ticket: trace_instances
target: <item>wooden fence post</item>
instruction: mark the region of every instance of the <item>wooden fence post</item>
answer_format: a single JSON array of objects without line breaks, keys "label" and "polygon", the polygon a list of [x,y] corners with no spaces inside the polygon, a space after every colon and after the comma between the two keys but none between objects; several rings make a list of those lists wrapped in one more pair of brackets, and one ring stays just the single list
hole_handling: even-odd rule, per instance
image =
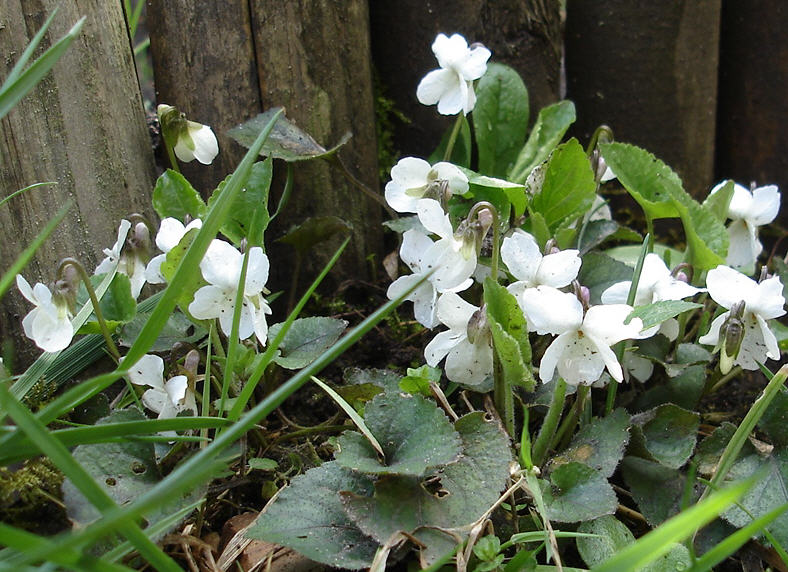
[{"label": "wooden fence post", "polygon": [[[757,2],[725,2],[722,11],[717,153],[716,177],[720,179],[731,178],[747,186],[753,180],[759,185],[776,184],[785,192],[788,188],[788,115],[786,111],[786,95],[788,91],[788,39],[785,32],[788,25],[788,6],[779,0]],[[783,206],[779,220],[784,228],[788,224],[788,210]]]},{"label": "wooden fence post", "polygon": [[451,125],[451,120],[437,114],[435,108],[422,105],[416,100],[416,88],[422,77],[438,66],[430,47],[438,33],[462,33],[469,43],[480,42],[492,50],[492,60],[512,66],[522,75],[528,89],[532,124],[539,109],[560,99],[562,24],[559,2],[540,0],[463,0],[459,1],[437,0],[426,2],[419,0],[372,0],[370,4],[373,60],[385,96],[390,98],[412,123],[397,126],[394,143],[399,153],[427,157],[437,145],[443,132]]},{"label": "wooden fence post", "polygon": [[617,140],[643,146],[675,169],[680,175],[688,192],[699,198],[705,197],[713,180],[717,86],[717,76],[720,0],[683,0],[672,2],[632,2],[628,0],[569,0],[567,4],[566,63],[568,97],[576,103],[578,118],[573,133],[587,142],[595,128],[602,123],[611,125]]},{"label": "wooden fence post", "polygon": [[[60,7],[39,52],[58,39],[83,15],[88,17],[79,35],[50,74],[0,122],[0,197],[5,197],[17,190],[37,182],[54,181],[56,185],[36,188],[10,200],[0,211],[1,268],[5,270],[68,199],[75,202],[66,218],[23,273],[30,283],[53,281],[57,263],[64,256],[76,256],[91,272],[103,249],[114,244],[120,219],[133,212],[152,213],[150,195],[155,177],[155,169],[126,25],[120,2],[97,0],[0,0],[0,80],[5,78],[24,49],[55,7]],[[14,290],[4,297],[0,314],[0,339],[5,344],[22,339],[21,319],[32,307]],[[18,363],[23,365],[41,352],[28,343],[16,343]],[[8,357],[15,352],[7,346],[4,352]]]},{"label": "wooden fence post", "polygon": [[[213,126],[219,138],[221,161],[217,168],[188,171],[202,191],[210,191],[232,168],[245,151],[224,135],[225,131],[268,108],[282,104],[288,116],[325,146],[333,144],[348,130],[354,136],[339,155],[358,179],[378,191],[377,166],[369,49],[368,17],[366,1],[300,1],[246,0],[217,3],[205,0],[149,0],[148,21],[159,101],[174,104],[196,120]],[[351,186],[343,176],[323,161],[297,164],[294,191],[286,212],[271,230],[269,237],[280,236],[289,226],[313,215],[336,215],[354,225],[354,239],[338,265],[335,276],[361,278],[368,276],[367,255],[381,252],[380,206]],[[289,287],[292,253],[291,248],[268,240],[272,261],[271,278],[275,288]],[[330,257],[331,246],[321,247],[306,269],[314,271]]]}]

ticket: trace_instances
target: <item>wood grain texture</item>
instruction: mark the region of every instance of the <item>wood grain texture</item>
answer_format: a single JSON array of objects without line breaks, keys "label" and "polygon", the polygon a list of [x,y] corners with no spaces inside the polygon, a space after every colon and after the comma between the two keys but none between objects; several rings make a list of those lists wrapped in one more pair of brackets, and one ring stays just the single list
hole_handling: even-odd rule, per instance
[{"label": "wood grain texture", "polygon": [[[151,44],[159,101],[176,105],[196,120],[212,125],[220,140],[220,161],[209,168],[197,166],[185,171],[202,192],[209,192],[237,163],[245,151],[224,135],[227,129],[271,107],[284,105],[288,116],[325,146],[333,145],[348,130],[354,137],[339,155],[352,173],[367,185],[378,190],[367,6],[365,1],[301,1],[239,0],[217,3],[206,0],[149,0],[148,8]],[[267,238],[272,260],[271,278],[274,288],[288,287],[292,258],[291,249],[272,240],[308,216],[337,215],[354,225],[354,240],[341,260],[335,276],[358,278],[367,277],[367,255],[381,252],[380,206],[350,186],[346,179],[323,161],[297,164],[294,192],[286,211],[270,230]],[[309,270],[313,271],[328,259],[330,245],[311,261]],[[280,187],[283,180],[277,179],[274,187]],[[282,164],[274,168],[283,173]]]},{"label": "wood grain texture", "polygon": [[410,124],[397,126],[394,145],[406,155],[427,156],[433,151],[444,131],[452,125],[453,118],[438,115],[435,106],[427,107],[416,101],[416,89],[419,81],[438,65],[430,48],[438,33],[461,33],[469,43],[480,42],[493,51],[491,60],[513,66],[520,74],[528,87],[532,124],[540,108],[558,100],[560,96],[562,25],[558,1],[544,0],[459,0],[375,0],[370,3],[373,59],[385,96],[394,100],[398,108],[411,120]]},{"label": "wood grain texture", "polygon": [[[149,197],[155,177],[153,158],[121,3],[98,0],[0,0],[0,82],[5,78],[24,49],[56,5],[60,9],[38,53],[62,36],[82,15],[88,16],[80,35],[47,77],[0,122],[0,192],[4,198],[18,189],[41,181],[56,181],[56,186],[37,188],[15,198],[0,209],[0,269],[5,270],[68,198],[76,202],[67,217],[24,272],[30,282],[54,280],[57,261],[66,256],[76,256],[90,272],[101,257],[101,250],[114,244],[120,218],[133,212],[152,213]],[[20,319],[31,307],[17,292],[10,292],[3,301],[0,316],[0,340],[20,339]],[[20,363],[26,363],[37,351],[27,344],[20,348]]]},{"label": "wood grain texture", "polygon": [[717,88],[720,0],[684,0],[672,2],[632,2],[628,0],[569,0],[567,4],[566,51],[567,96],[576,103],[578,120],[572,133],[587,142],[595,128],[604,122],[612,127],[617,140],[636,144],[649,150],[679,173],[688,192],[697,197],[705,197],[713,181]]},{"label": "wood grain texture", "polygon": [[[719,124],[716,174],[718,179],[732,178],[746,186],[755,181],[758,185],[777,184],[784,192],[788,187],[788,115],[786,111],[786,95],[788,91],[788,5],[779,0],[728,2],[723,4],[720,49],[720,85],[718,118]],[[784,228],[788,225],[788,210],[784,207],[778,220]]]}]

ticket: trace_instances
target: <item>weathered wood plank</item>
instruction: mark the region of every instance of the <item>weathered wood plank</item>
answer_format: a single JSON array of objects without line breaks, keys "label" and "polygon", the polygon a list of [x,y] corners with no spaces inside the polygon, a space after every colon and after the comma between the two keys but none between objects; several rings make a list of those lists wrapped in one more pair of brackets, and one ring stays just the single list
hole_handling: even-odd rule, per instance
[{"label": "weathered wood plank", "polygon": [[[69,197],[76,205],[24,273],[30,282],[53,280],[57,262],[65,256],[75,256],[91,271],[103,250],[114,242],[120,218],[132,212],[152,213],[149,197],[156,174],[126,27],[120,3],[97,0],[0,0],[0,82],[7,76],[22,51],[55,7],[60,8],[41,50],[63,35],[82,15],[88,16],[82,31],[53,71],[0,123],[0,195],[4,197],[18,189],[41,181],[55,181],[58,185],[36,189],[15,198],[0,209],[0,268],[6,269]],[[7,343],[21,335],[20,320],[31,306],[13,291],[3,300],[0,315],[0,339]],[[20,346],[20,362],[25,362],[38,351],[28,345]]]}]

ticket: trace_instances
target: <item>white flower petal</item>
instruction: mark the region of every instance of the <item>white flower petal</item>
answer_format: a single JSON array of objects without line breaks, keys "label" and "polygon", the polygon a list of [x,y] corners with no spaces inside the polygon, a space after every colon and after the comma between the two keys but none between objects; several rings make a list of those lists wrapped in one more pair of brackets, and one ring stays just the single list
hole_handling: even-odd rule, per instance
[{"label": "white flower petal", "polygon": [[469,182],[467,176],[458,167],[451,163],[447,162],[437,162],[431,169],[431,173],[435,180],[444,180],[448,182],[449,188],[453,194],[463,194],[467,192],[469,188]]},{"label": "white flower petal", "polygon": [[757,285],[754,291],[745,300],[746,306],[746,310],[755,314],[765,319],[771,319],[779,317],[786,313],[784,306],[786,301],[783,295],[783,286],[779,277],[775,276],[765,280]]},{"label": "white flower petal", "polygon": [[597,366],[596,355],[603,361],[605,367],[610,374],[612,378],[619,382],[623,382],[623,372],[620,364],[614,352],[604,340],[600,340],[591,335],[587,335],[586,338],[591,345],[592,343],[596,351],[591,360],[593,367],[590,363],[587,370],[592,377],[596,375],[595,379],[587,378],[586,384],[592,383],[598,379],[602,372],[597,375],[594,368]]},{"label": "white flower petal", "polygon": [[465,385],[474,386],[481,384],[486,378],[492,375],[493,369],[493,355],[491,346],[485,341],[472,344],[466,339],[462,340],[447,353],[445,366],[446,377],[451,381]]},{"label": "white flower petal", "polygon": [[424,254],[434,243],[426,234],[414,229],[405,232],[400,250],[400,257],[408,266],[413,272],[419,272],[423,270],[421,260]]},{"label": "white flower petal", "polygon": [[523,231],[517,230],[510,236],[503,239],[500,253],[502,260],[512,275],[520,281],[524,281],[527,286],[536,286],[535,277],[543,256],[533,236]]},{"label": "white flower petal", "polygon": [[463,36],[456,33],[449,37],[441,33],[436,36],[431,48],[437,59],[440,66],[447,69],[462,63],[470,56],[470,52],[467,42]]},{"label": "white flower petal", "polygon": [[234,300],[234,292],[212,285],[208,285],[200,288],[195,294],[193,300],[188,307],[188,311],[194,318],[203,320],[216,318],[224,312],[229,312],[231,316]]},{"label": "white flower petal", "polygon": [[459,72],[465,81],[472,81],[481,78],[487,70],[487,62],[491,56],[490,50],[483,46],[478,46],[470,50],[467,58],[459,67]]},{"label": "white flower petal", "polygon": [[604,304],[625,304],[628,298],[629,291],[631,287],[631,281],[622,281],[614,284],[607,288],[601,295],[601,302]]},{"label": "white flower petal", "polygon": [[537,284],[542,284],[559,288],[569,285],[576,278],[582,263],[578,250],[570,249],[553,254],[550,254],[543,257],[535,278]]},{"label": "white flower petal", "polygon": [[[449,91],[458,91],[461,81],[456,72],[445,69],[438,69],[430,72],[421,80],[417,88],[417,98],[419,102],[425,105],[434,105],[443,99]],[[461,105],[455,112],[456,115],[461,110]]]},{"label": "white flower petal", "polygon": [[454,331],[466,331],[467,325],[471,317],[479,308],[467,302],[454,292],[446,292],[438,299],[437,306],[437,314],[440,321]]},{"label": "white flower petal", "polygon": [[641,337],[640,333],[643,328],[642,320],[634,317],[629,324],[624,324],[625,320],[633,310],[631,306],[624,304],[613,304],[611,305],[601,305],[593,306],[586,312],[582,327],[583,331],[608,346],[612,345],[626,339],[636,339]]},{"label": "white flower petal", "polygon": [[542,334],[561,334],[566,332],[579,330],[583,322],[583,307],[575,295],[571,293],[565,293],[548,286],[540,286],[536,288],[527,289],[522,295],[523,308],[530,330]]},{"label": "white flower petal", "polygon": [[249,256],[244,291],[244,296],[254,296],[262,291],[268,279],[270,266],[268,257],[263,251],[261,247],[252,247],[249,251]]},{"label": "white flower petal", "polygon": [[715,346],[719,343],[719,335],[721,327],[730,314],[730,310],[723,313],[712,321],[708,332],[698,339],[699,344]]},{"label": "white flower petal", "polygon": [[727,228],[729,239],[729,246],[726,261],[731,267],[738,268],[750,268],[755,262],[763,247],[756,234],[756,228],[743,219],[739,219],[731,222]]},{"label": "white flower petal", "polygon": [[166,282],[166,280],[162,273],[161,268],[162,263],[166,260],[166,254],[161,254],[152,258],[149,262],[145,270],[145,279],[152,284],[158,284]]},{"label": "white flower petal", "polygon": [[141,398],[142,403],[149,409],[160,414],[160,418],[171,418],[177,416],[177,411],[171,402],[169,396],[163,387],[150,389],[144,392]]},{"label": "white flower petal", "polygon": [[228,288],[237,289],[240,277],[241,268],[243,255],[231,245],[224,241],[214,239],[210,244],[203,259],[200,263],[200,268],[206,281],[213,285]]},{"label": "white flower petal", "polygon": [[188,132],[194,144],[193,157],[203,164],[210,165],[218,153],[218,142],[215,135],[209,126],[189,121],[188,122]]},{"label": "white flower petal", "polygon": [[455,115],[462,111],[467,114],[468,110],[468,84],[464,81],[454,72],[450,78],[453,80],[451,84],[447,83],[447,88],[438,102],[437,111],[443,115]]},{"label": "white flower petal", "polygon": [[167,217],[161,221],[160,227],[155,239],[156,245],[162,252],[168,252],[178,244],[185,234],[186,229],[180,221],[171,217]]},{"label": "white flower petal", "polygon": [[424,352],[426,363],[432,367],[436,367],[439,362],[448,354],[450,350],[454,347],[463,339],[465,339],[465,335],[455,331],[449,330],[437,334],[427,345]]},{"label": "white flower petal", "polygon": [[771,223],[776,217],[779,211],[781,198],[778,187],[774,185],[767,185],[753,190],[752,194],[753,198],[751,207],[747,217],[750,223],[756,226],[760,226]]},{"label": "white flower petal", "polygon": [[432,199],[421,199],[417,206],[417,214],[422,225],[430,232],[437,235],[442,238],[453,238],[453,229],[448,215],[437,201]]},{"label": "white flower petal", "polygon": [[577,338],[577,332],[574,331],[561,334],[550,344],[544,353],[540,363],[539,372],[540,379],[543,383],[547,383],[552,380],[559,361],[561,357],[571,346]]},{"label": "white flower petal", "polygon": [[727,266],[720,265],[708,272],[706,282],[709,295],[720,305],[729,310],[733,305],[742,300],[749,299],[755,291],[758,283],[741,273]]},{"label": "white flower petal", "polygon": [[[729,206],[728,213],[728,217],[735,220],[747,218],[752,206],[752,194],[749,189],[740,184],[735,183],[732,197]],[[716,191],[724,185],[724,182],[717,185],[712,192]]]},{"label": "white flower petal", "polygon": [[32,288],[28,282],[21,274],[17,274],[16,281],[17,287],[22,295],[30,302],[34,304],[38,305],[38,301],[35,296]]},{"label": "white flower petal", "polygon": [[128,371],[128,378],[131,383],[138,385],[146,385],[163,389],[164,385],[163,377],[164,367],[163,359],[159,356],[152,354],[146,354],[131,367]]}]

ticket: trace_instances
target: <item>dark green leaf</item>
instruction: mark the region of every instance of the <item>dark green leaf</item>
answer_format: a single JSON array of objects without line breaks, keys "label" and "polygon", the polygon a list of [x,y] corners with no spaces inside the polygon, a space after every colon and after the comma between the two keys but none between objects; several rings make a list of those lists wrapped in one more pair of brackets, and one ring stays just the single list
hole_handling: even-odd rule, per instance
[{"label": "dark green leaf", "polygon": [[578,239],[580,241],[577,246],[582,256],[590,250],[601,244],[607,239],[611,237],[618,231],[619,227],[617,222],[610,220],[596,220],[588,222],[584,231]]},{"label": "dark green leaf", "polygon": [[[482,189],[487,189],[488,193],[494,189],[499,193],[503,193],[514,210],[514,216],[519,217],[524,213],[527,203],[527,198],[524,185],[508,181],[503,179],[490,177],[476,174],[469,170],[465,170],[469,177],[469,189],[474,195]],[[501,218],[505,218],[503,213],[501,213]]]},{"label": "dark green leaf", "polygon": [[[279,118],[268,138],[263,145],[259,154],[264,157],[278,158],[290,162],[329,156],[333,154],[351,138],[350,133],[346,133],[335,146],[328,150],[316,142],[310,135],[299,128],[282,114]],[[248,148],[253,144],[257,137],[278,111],[283,108],[277,107],[268,110],[238,126],[229,130],[227,134],[244,147]]]},{"label": "dark green leaf", "polygon": [[783,448],[788,444],[788,392],[782,389],[775,397],[768,407],[758,423],[758,427],[766,434],[773,445]]},{"label": "dark green leaf", "polygon": [[340,465],[357,472],[373,474],[388,474],[421,476],[430,470],[456,461],[460,453],[461,442],[459,436],[446,416],[433,402],[418,396],[405,396],[401,394],[384,393],[377,396],[366,405],[364,420],[368,428],[382,446],[385,458],[381,460],[366,438],[359,433],[347,432],[339,437],[336,460]]},{"label": "dark green leaf", "polygon": [[447,466],[430,481],[429,490],[422,485],[422,480],[414,477],[384,476],[376,482],[374,496],[346,493],[342,495],[345,507],[352,520],[365,532],[382,542],[398,531],[414,531],[421,526],[435,526],[443,528],[458,528],[475,521],[494,503],[506,485],[511,457],[508,439],[497,423],[486,420],[480,411],[460,418],[454,425],[462,440],[462,455],[458,461]]},{"label": "dark green leaf", "polygon": [[640,318],[643,323],[643,330],[657,325],[686,311],[703,307],[703,305],[682,300],[663,300],[646,305],[635,307],[625,321],[625,323],[629,323],[633,318]]},{"label": "dark green leaf", "polygon": [[[154,352],[162,352],[171,350],[178,343],[194,344],[207,335],[207,330],[192,322],[181,312],[175,310],[164,326],[149,351]],[[149,313],[138,313],[135,318],[123,326],[118,342],[123,346],[129,347],[133,344],[148,318]]]},{"label": "dark green leaf", "polygon": [[[279,347],[280,354],[273,360],[278,364],[288,369],[299,369],[307,366],[332,345],[347,328],[348,322],[344,320],[326,317],[309,317],[295,320],[285,336]],[[276,337],[282,324],[274,324],[269,331],[269,337],[272,339]]]},{"label": "dark green leaf", "polygon": [[575,107],[571,101],[565,100],[546,107],[541,110],[529,137],[506,178],[514,182],[524,183],[532,170],[546,159],[563,137],[569,127],[576,119]]},{"label": "dark green leaf", "polygon": [[615,283],[632,279],[633,273],[633,268],[604,254],[591,252],[583,256],[581,268],[578,275],[578,279],[581,284],[589,288],[591,297],[591,304],[601,304],[601,295],[607,288]]},{"label": "dark green leaf", "polygon": [[402,376],[393,371],[373,368],[365,369],[354,367],[348,368],[343,372],[343,378],[346,384],[352,385],[367,384],[373,384],[388,392],[399,392],[399,382],[402,378]]},{"label": "dark green leaf", "polygon": [[690,457],[695,447],[699,422],[699,415],[668,403],[632,417],[632,437],[629,453],[654,461],[673,469],[677,469],[684,465]]},{"label": "dark green leaf", "polygon": [[685,488],[686,476],[676,469],[669,468],[651,461],[637,457],[626,456],[620,465],[624,479],[640,511],[652,526],[656,526],[680,512],[680,507]]},{"label": "dark green leaf", "polygon": [[187,214],[193,218],[200,218],[204,216],[207,208],[200,195],[182,175],[168,168],[158,179],[154,188],[152,201],[154,208],[161,218],[173,217],[183,222]]},{"label": "dark green leaf", "polygon": [[605,477],[609,478],[615,470],[624,453],[625,448],[629,440],[629,431],[630,417],[623,408],[618,408],[605,417],[595,419],[589,424],[585,426],[575,435],[568,448],[552,458],[551,462],[553,466],[574,462],[579,462],[587,465],[597,470]]},{"label": "dark green leaf", "polygon": [[253,470],[271,471],[275,470],[278,466],[278,464],[275,460],[267,458],[251,458],[248,462],[249,468]]},{"label": "dark green leaf", "polygon": [[277,240],[281,242],[292,245],[296,250],[302,254],[306,253],[316,245],[327,240],[337,234],[344,234],[349,233],[352,229],[351,225],[345,221],[335,216],[319,216],[308,218],[301,224],[292,229],[285,235]]},{"label": "dark green leaf", "polygon": [[[116,326],[131,321],[136,315],[137,304],[131,293],[130,279],[124,274],[116,273],[111,282],[108,289],[100,299],[99,306],[103,316],[108,322],[112,322]],[[89,300],[88,295],[84,285],[80,283],[77,299],[79,305],[84,305]],[[91,276],[91,284],[95,290],[105,277],[105,274]],[[90,321],[84,331],[88,333],[96,333],[98,325],[90,326]]]},{"label": "dark green leaf", "polygon": [[634,536],[627,527],[612,515],[605,515],[592,521],[582,523],[578,528],[578,532],[599,535],[595,537],[577,537],[576,542],[578,551],[587,565],[592,568],[608,559],[626,546],[634,542]]},{"label": "dark green leaf", "polygon": [[423,395],[427,397],[431,396],[430,382],[438,383],[442,375],[442,370],[426,365],[424,365],[419,368],[408,368],[406,377],[402,378],[399,383],[399,388],[406,393]]},{"label": "dark green leaf", "polygon": [[315,561],[339,568],[358,569],[369,568],[379,544],[362,533],[346,515],[340,500],[340,492],[349,492],[361,495],[372,495],[372,481],[366,476],[355,474],[334,462],[328,462],[292,479],[289,486],[280,493],[276,501],[265,510],[247,532],[246,537],[287,546]]},{"label": "dark green leaf", "polygon": [[473,113],[474,130],[478,152],[479,170],[484,174],[496,177],[504,177],[516,159],[524,143],[529,119],[529,104],[527,88],[515,70],[502,64],[490,63],[476,88],[477,100]]},{"label": "dark green leaf", "polygon": [[558,466],[550,474],[550,485],[546,484],[542,492],[546,506],[548,520],[559,522],[582,522],[615,512],[618,502],[615,493],[605,477],[598,471],[585,464],[576,462],[572,462]]},{"label": "dark green leaf", "polygon": [[596,185],[589,161],[583,149],[574,138],[554,150],[548,161],[541,190],[535,194],[530,205],[530,209],[541,214],[552,235],[558,230],[567,227],[590,208],[594,200]]},{"label": "dark green leaf", "polygon": [[[268,203],[269,193],[272,176],[272,160],[269,158],[264,161],[255,163],[246,184],[232,205],[228,216],[221,228],[221,232],[238,247],[245,237],[251,245],[263,245],[263,233],[267,227],[270,220],[268,209]],[[217,199],[223,190],[228,179],[224,179],[209,199],[209,206]],[[255,231],[256,236],[249,236],[254,218],[258,220]]]}]

